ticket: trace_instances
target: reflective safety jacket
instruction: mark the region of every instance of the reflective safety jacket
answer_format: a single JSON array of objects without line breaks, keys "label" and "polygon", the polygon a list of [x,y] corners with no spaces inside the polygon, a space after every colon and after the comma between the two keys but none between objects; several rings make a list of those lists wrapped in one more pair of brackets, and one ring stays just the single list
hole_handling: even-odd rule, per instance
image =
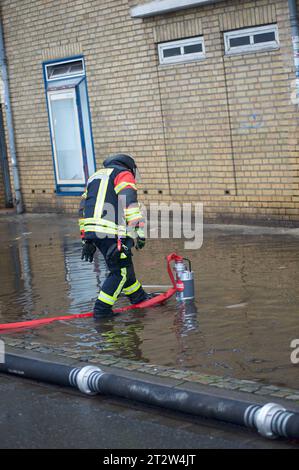
[{"label": "reflective safety jacket", "polygon": [[100,169],[89,178],[86,189],[82,196],[79,212],[79,222],[81,234],[81,238],[92,239],[98,236],[113,235],[120,237],[124,237],[129,236],[134,238],[135,234],[135,228],[144,225],[144,220],[137,199],[137,189],[135,179],[132,173],[122,166],[114,165],[112,167]]}]

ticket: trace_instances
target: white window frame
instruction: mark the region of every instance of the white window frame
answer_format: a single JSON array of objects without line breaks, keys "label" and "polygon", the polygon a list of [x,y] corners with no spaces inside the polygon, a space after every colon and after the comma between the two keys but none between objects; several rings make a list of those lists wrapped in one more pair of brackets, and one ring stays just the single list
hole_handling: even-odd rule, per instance
[{"label": "white window frame", "polygon": [[[201,36],[180,40],[166,42],[158,44],[158,48],[159,60],[160,64],[163,65],[182,63],[200,60],[204,60],[206,56],[205,51],[204,37]],[[202,52],[195,53],[191,54],[184,54],[184,47],[196,44],[198,44],[199,42],[202,46]],[[181,55],[179,56],[164,57],[163,53],[165,49],[176,48],[178,47],[181,49]]]},{"label": "white window frame", "polygon": [[[67,78],[74,78],[76,77],[85,76],[85,64],[83,58],[76,58],[72,59],[63,61],[53,62],[45,65],[45,71],[47,83],[55,80],[59,80]],[[48,73],[48,68],[58,65],[64,65],[68,63],[78,62],[79,61],[83,62],[82,63],[82,71],[74,73],[56,75],[55,77],[49,78]]]},{"label": "white window frame", "polygon": [[[280,45],[279,40],[278,28],[277,24],[272,24],[265,26],[260,26],[249,28],[230,31],[224,33],[225,54],[230,55],[246,53],[252,53],[262,51],[279,49]],[[255,44],[254,41],[254,35],[269,32],[275,32],[275,41],[264,42]],[[230,47],[230,40],[233,38],[243,37],[244,36],[249,36],[250,40],[250,44],[246,45],[238,46],[234,47]]]},{"label": "white window frame", "polygon": [[76,124],[76,130],[75,128],[78,143],[81,147],[80,131],[78,111],[76,105],[76,96],[75,89],[74,88],[67,90],[49,91],[47,94],[50,123],[52,137],[52,141],[54,153],[55,167],[55,172],[58,185],[76,185],[80,184],[85,185],[85,180],[82,163],[82,177],[78,179],[74,180],[69,180],[59,178],[59,165],[56,145],[54,124],[51,103],[54,100],[59,100],[68,98],[71,98],[73,103],[73,108],[76,118],[75,120]]}]

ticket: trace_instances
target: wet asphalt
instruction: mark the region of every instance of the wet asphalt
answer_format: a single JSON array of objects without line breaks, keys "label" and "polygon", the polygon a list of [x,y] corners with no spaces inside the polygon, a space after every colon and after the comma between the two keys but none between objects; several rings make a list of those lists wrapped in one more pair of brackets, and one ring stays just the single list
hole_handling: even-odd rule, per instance
[{"label": "wet asphalt", "polygon": [[281,440],[273,441],[265,440],[252,431],[235,426],[210,421],[141,405],[136,403],[104,397],[84,397],[76,391],[4,375],[0,375],[0,449],[7,449],[202,449],[284,449],[299,448],[298,444]]}]

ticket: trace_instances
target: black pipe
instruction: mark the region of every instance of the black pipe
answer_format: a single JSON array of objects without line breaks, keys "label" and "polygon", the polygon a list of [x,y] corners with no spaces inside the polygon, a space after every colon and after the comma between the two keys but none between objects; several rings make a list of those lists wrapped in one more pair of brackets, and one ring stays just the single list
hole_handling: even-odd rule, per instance
[{"label": "black pipe", "polygon": [[206,393],[186,390],[164,385],[154,384],[140,380],[119,376],[102,371],[100,368],[90,365],[78,368],[36,359],[20,356],[16,354],[6,353],[4,363],[0,364],[0,371],[28,378],[64,386],[74,387],[87,394],[99,394],[111,395],[198,416],[244,426],[258,430],[263,436],[269,438],[284,437],[292,439],[299,439],[299,414],[285,409],[280,405],[273,403],[263,405],[255,404],[245,401],[226,398]]},{"label": "black pipe", "polygon": [[8,373],[44,382],[51,383],[63,386],[70,386],[69,376],[73,368],[62,364],[56,364],[51,362],[41,361],[12,354],[5,353],[5,363],[0,363],[0,372]]},{"label": "black pipe", "polygon": [[240,425],[244,425],[244,414],[250,403],[240,402],[231,399],[221,398],[197,392],[187,391],[172,387],[163,385],[159,385],[106,373],[99,378],[93,386],[98,392],[107,395],[114,395],[128,399],[140,401],[147,404],[192,414],[211,419],[216,419]]}]

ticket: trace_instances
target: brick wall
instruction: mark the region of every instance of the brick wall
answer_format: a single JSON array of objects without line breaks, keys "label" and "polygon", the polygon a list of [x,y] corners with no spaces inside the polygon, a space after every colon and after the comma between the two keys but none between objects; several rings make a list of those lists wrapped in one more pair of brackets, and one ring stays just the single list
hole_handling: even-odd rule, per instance
[{"label": "brick wall", "polygon": [[[106,155],[119,150],[129,152],[136,156],[143,178],[139,197],[144,201],[204,201],[206,217],[245,218],[299,221],[299,173],[297,109],[290,101],[292,82],[295,76],[287,0],[237,1],[233,0],[147,19],[131,19],[129,9],[136,0],[63,0],[59,2],[52,0],[4,0],[2,9],[11,86],[11,91],[23,195],[26,209],[30,211],[75,211],[79,198],[56,196],[42,69],[43,60],[66,58],[75,54],[84,54],[86,65],[96,158],[98,166]],[[281,47],[275,51],[224,57],[223,31],[250,26],[267,24],[277,21]],[[158,65],[157,42],[204,34],[207,59],[186,64],[162,66]]]},{"label": "brick wall", "polygon": [[5,207],[5,197],[4,186],[3,177],[1,169],[1,165],[0,168],[0,209],[6,208]]}]

